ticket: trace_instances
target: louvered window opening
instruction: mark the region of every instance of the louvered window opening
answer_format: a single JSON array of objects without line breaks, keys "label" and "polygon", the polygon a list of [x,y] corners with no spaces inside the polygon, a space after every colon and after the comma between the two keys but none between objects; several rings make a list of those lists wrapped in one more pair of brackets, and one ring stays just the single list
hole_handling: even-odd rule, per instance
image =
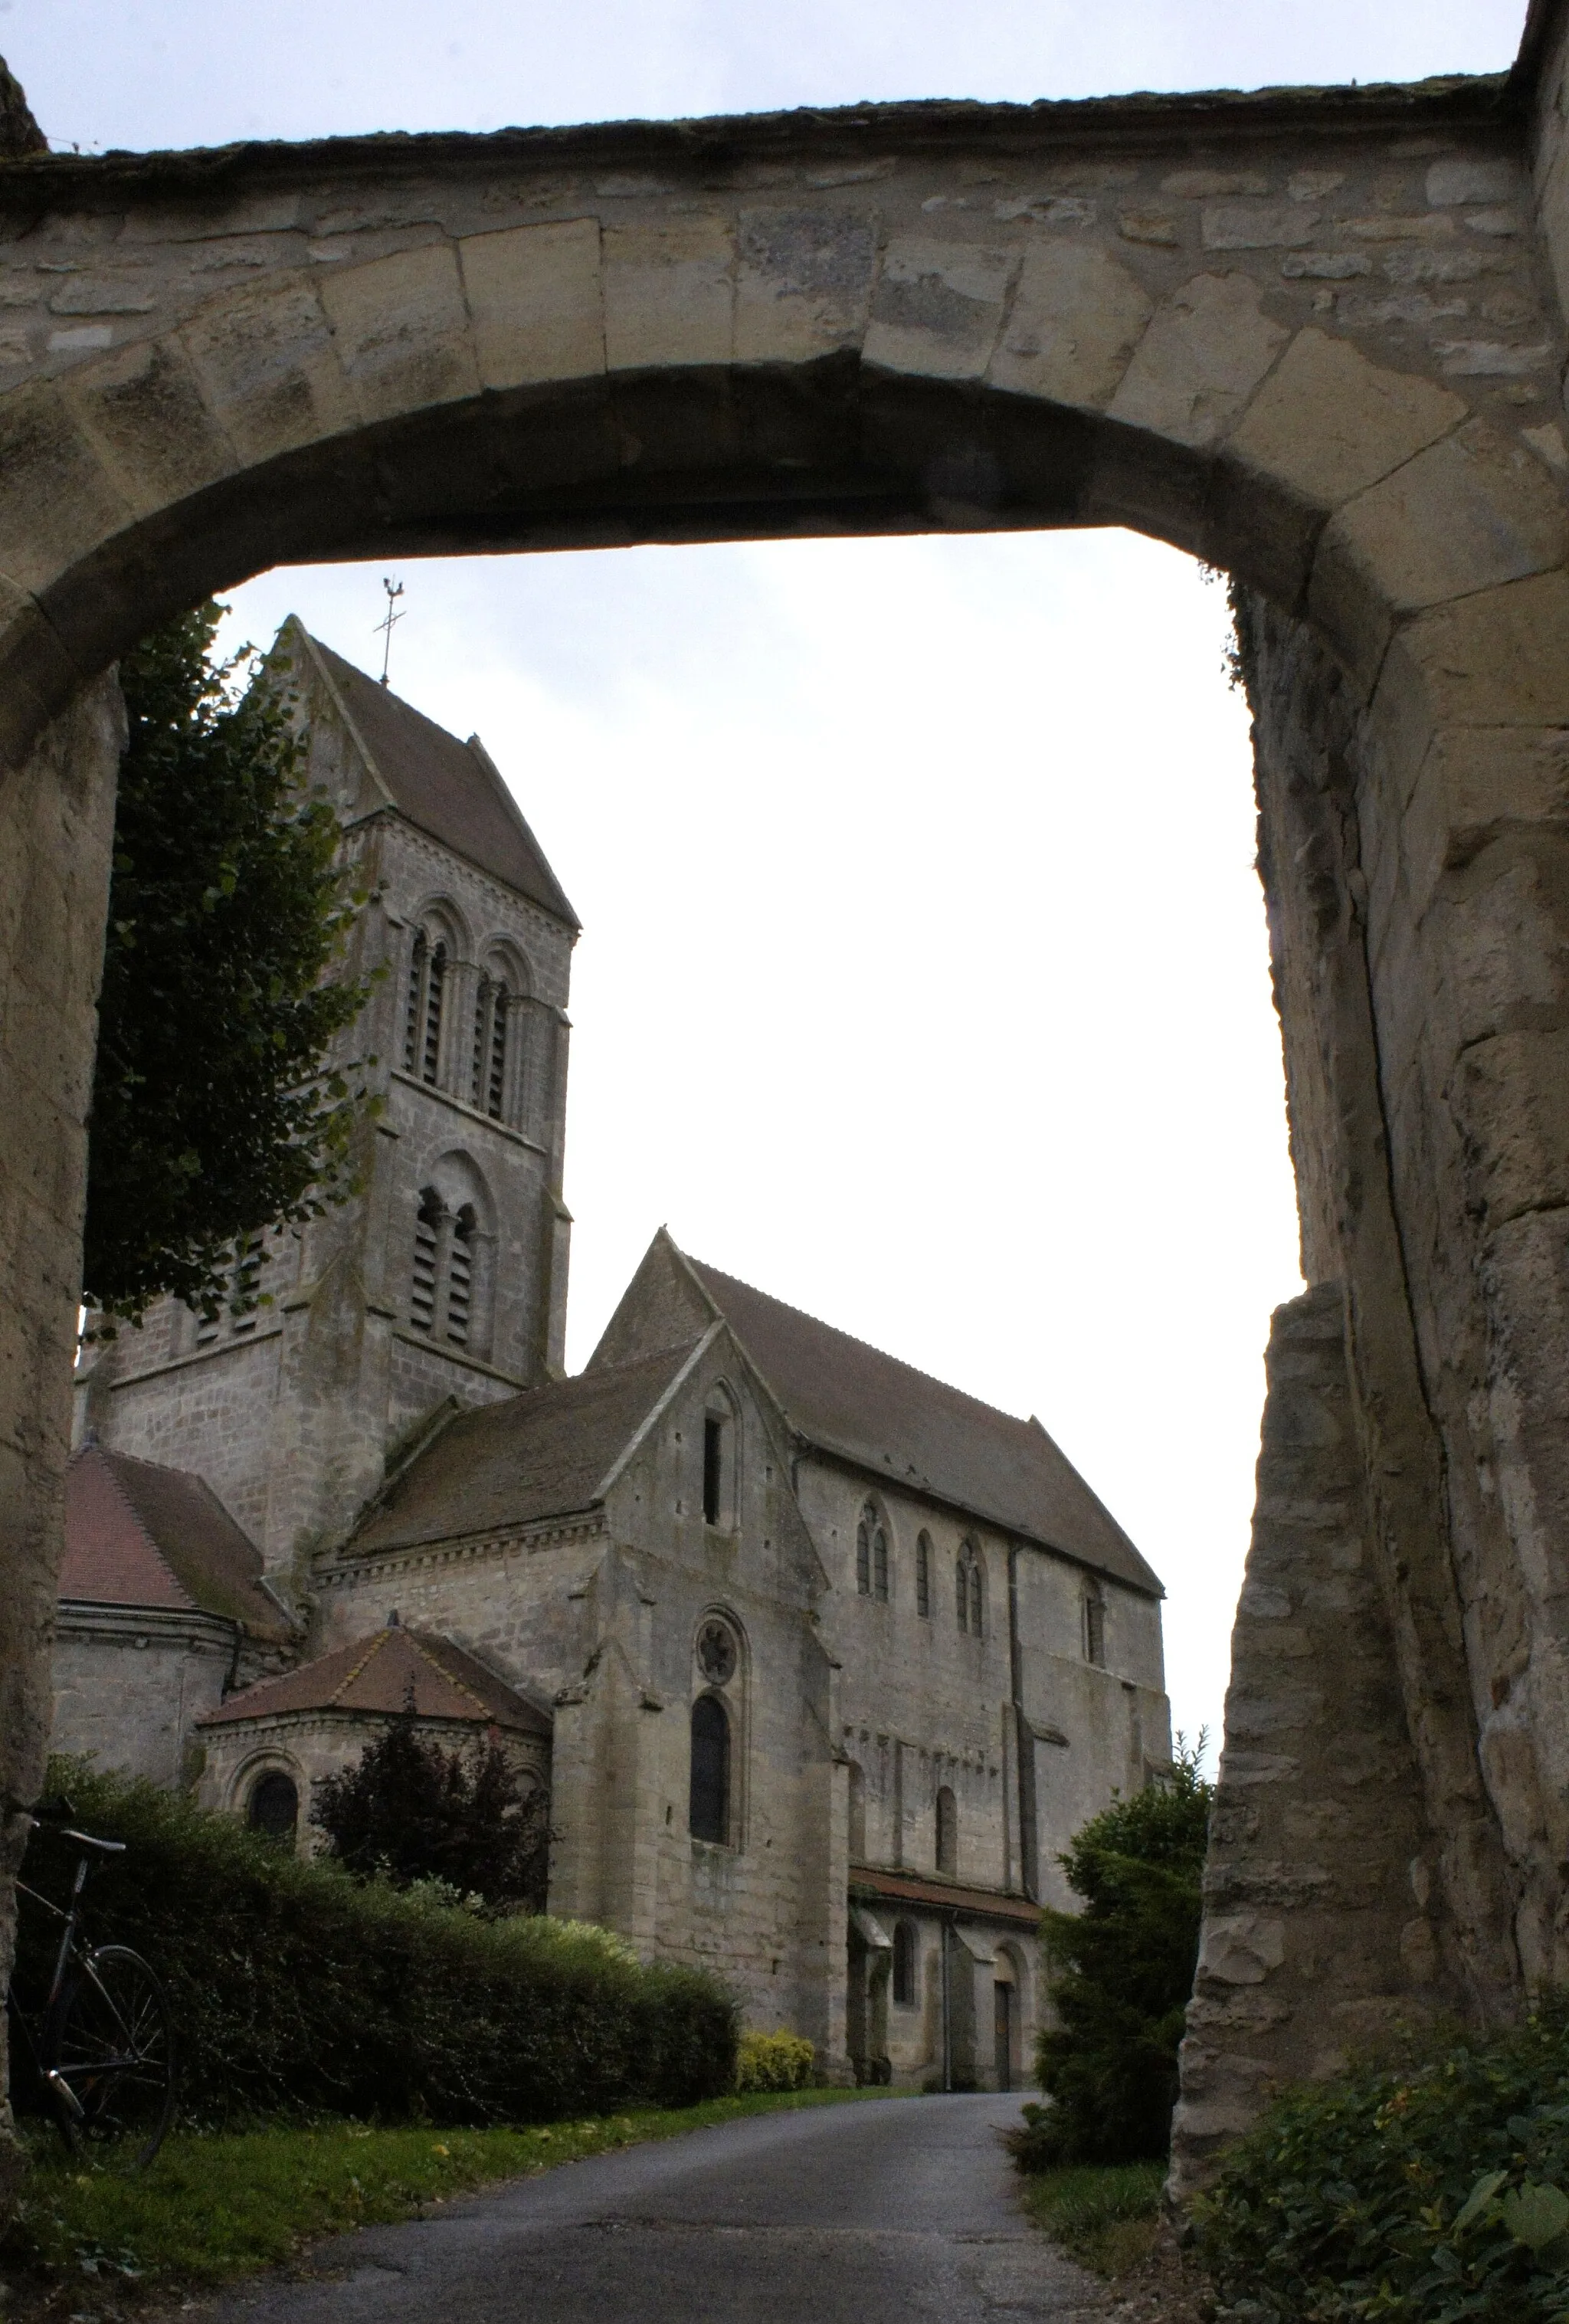
[{"label": "louvered window opening", "polygon": [[488,1077],[485,1091],[485,1110],[490,1117],[499,1120],[504,1118],[510,996],[504,982],[494,987],[491,999]]},{"label": "louvered window opening", "polygon": [[1089,1595],[1084,1601],[1086,1659],[1093,1665],[1103,1667],[1105,1661],[1105,1646],[1104,1636],[1105,1609],[1103,1600],[1097,1595]]},{"label": "louvered window opening", "polygon": [[930,1586],[931,1545],[929,1537],[924,1531],[918,1537],[916,1563],[916,1592],[918,1615],[924,1618],[930,1617]]},{"label": "louvered window opening", "polygon": [[420,1070],[421,1080],[435,1086],[438,1076],[442,1006],[446,962],[445,946],[438,944],[431,953],[426,979],[423,1017],[423,1040]]},{"label": "louvered window opening", "polygon": [[[259,1231],[244,1238],[240,1245],[235,1277],[235,1294],[250,1296],[257,1289],[264,1260],[263,1234]],[[259,1320],[259,1310],[254,1307],[232,1318],[235,1335],[248,1334],[255,1330]]]},{"label": "louvered window opening", "polygon": [[983,1632],[983,1585],[980,1561],[973,1545],[966,1542],[955,1564],[955,1608],[957,1626],[961,1632],[980,1637]]},{"label": "louvered window opening", "polygon": [[415,1228],[411,1308],[411,1321],[413,1328],[429,1333],[434,1330],[438,1236],[442,1213],[441,1200],[433,1187],[422,1191]]},{"label": "louvered window opening", "polygon": [[469,1334],[473,1268],[473,1240],[477,1218],[472,1205],[464,1204],[456,1218],[448,1266],[448,1298],[445,1331],[448,1341],[456,1345],[466,1346]]}]

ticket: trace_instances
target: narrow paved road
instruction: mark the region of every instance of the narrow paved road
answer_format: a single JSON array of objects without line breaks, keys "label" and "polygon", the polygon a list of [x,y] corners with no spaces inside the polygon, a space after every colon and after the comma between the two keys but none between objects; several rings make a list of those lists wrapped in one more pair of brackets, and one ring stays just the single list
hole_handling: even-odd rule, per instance
[{"label": "narrow paved road", "polygon": [[304,2274],[258,2281],[228,2294],[213,2312],[219,2324],[1027,2324],[1103,2315],[1094,2282],[1060,2257],[1021,2216],[995,2127],[1017,2118],[1018,2099],[983,2097],[877,2101],[761,2116],[580,2163],[446,2207],[425,2220],[334,2240],[317,2248]]}]

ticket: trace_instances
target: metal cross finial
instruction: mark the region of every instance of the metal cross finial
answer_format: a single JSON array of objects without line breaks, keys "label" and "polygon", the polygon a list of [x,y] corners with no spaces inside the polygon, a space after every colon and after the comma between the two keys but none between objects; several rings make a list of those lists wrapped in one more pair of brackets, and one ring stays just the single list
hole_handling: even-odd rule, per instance
[{"label": "metal cross finial", "polygon": [[383,586],[388,599],[387,613],[383,622],[375,626],[373,633],[384,633],[383,665],[381,679],[383,687],[389,685],[388,670],[392,630],[396,622],[403,617],[402,613],[395,610],[395,601],[404,594],[404,586],[401,583],[394,584],[389,577],[383,576]]}]

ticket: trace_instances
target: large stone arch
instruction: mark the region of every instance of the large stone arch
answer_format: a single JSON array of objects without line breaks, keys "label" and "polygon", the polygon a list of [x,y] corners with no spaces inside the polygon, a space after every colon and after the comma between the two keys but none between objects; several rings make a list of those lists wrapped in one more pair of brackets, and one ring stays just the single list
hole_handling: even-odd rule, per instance
[{"label": "large stone arch", "polygon": [[[1324,1980],[1342,1978],[1354,2031],[1414,1998],[1507,2012],[1527,1979],[1564,1973],[1562,1865],[1569,1855],[1569,1628],[1564,1562],[1565,957],[1569,948],[1569,448],[1562,428],[1562,16],[1537,7],[1526,59],[1510,82],[1026,107],[899,106],[734,122],[339,143],[167,157],[20,157],[0,172],[0,956],[7,963],[0,1172],[0,1526],[25,1572],[0,1654],[0,1719],[15,1797],[38,1762],[37,1646],[47,1620],[79,1220],[82,1130],[114,760],[112,697],[99,676],[152,620],[267,565],[309,558],[845,532],[1127,523],[1223,566],[1240,581],[1258,722],[1260,803],[1311,1305],[1280,1323],[1188,2083],[1189,2153],[1233,2126],[1268,2071],[1319,2061]],[[1363,1682],[1344,1691],[1350,1624]]]}]

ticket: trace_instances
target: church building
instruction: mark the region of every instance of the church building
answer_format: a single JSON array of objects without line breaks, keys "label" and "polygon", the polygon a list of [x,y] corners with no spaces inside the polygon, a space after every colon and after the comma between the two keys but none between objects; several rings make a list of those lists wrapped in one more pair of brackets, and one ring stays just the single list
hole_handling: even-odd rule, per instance
[{"label": "church building", "polygon": [[1037,1419],[1016,1420],[655,1238],[582,1374],[563,1376],[568,1219],[561,1195],[572,908],[477,737],[463,744],[289,622],[270,659],[308,737],[309,779],[332,796],[367,904],[353,969],[385,968],[341,1051],[383,1101],[364,1131],[360,1193],[326,1217],[236,1253],[268,1303],[208,1325],[172,1299],[83,1362],[58,1664],[56,1748],[139,1771],[309,1847],[310,1790],[405,1709],[445,1743],[494,1738],[550,1802],[549,1911],[615,1927],[645,1955],[707,1966],[736,1991],[748,2023],[809,2035],[827,2072],[912,2087],[1015,2087],[1026,2078],[1041,2005],[1038,1904],[1070,1904],[1057,1858],[1088,1816],[1169,1766],[1158,1578]]}]

